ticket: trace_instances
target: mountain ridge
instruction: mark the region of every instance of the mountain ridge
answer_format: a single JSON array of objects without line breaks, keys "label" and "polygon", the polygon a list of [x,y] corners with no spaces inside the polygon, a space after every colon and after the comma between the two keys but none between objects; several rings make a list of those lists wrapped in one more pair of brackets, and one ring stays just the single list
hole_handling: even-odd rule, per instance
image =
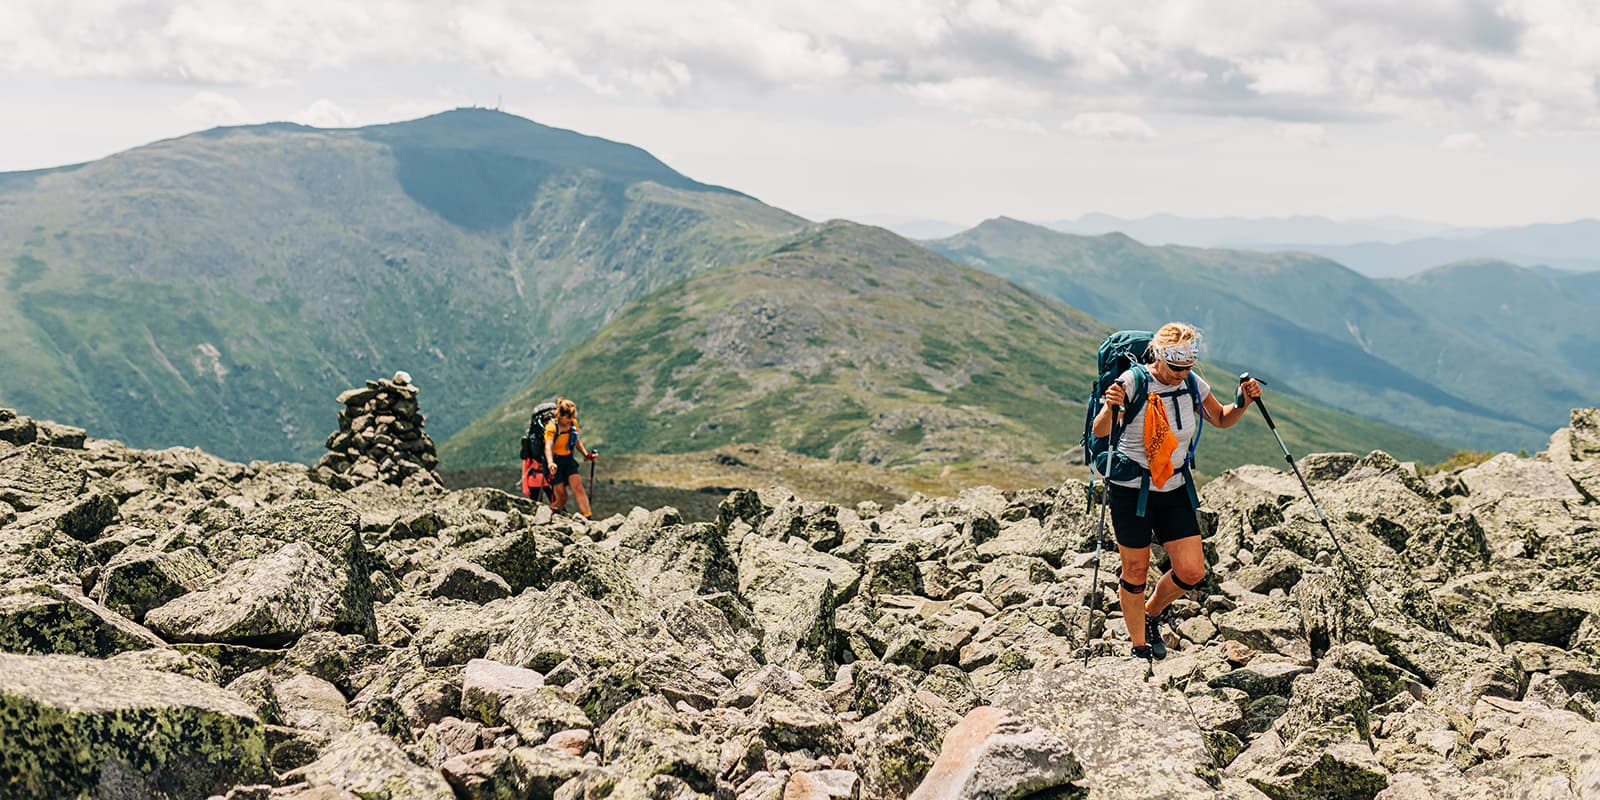
[{"label": "mountain ridge", "polygon": [[[743,443],[773,444],[808,456],[869,462],[907,470],[1029,469],[1049,464],[1047,484],[1074,467],[1086,392],[1094,377],[1094,351],[1109,329],[1080,310],[997,276],[949,261],[885,230],[843,220],[816,225],[762,258],[699,275],[638,300],[588,340],[562,356],[522,392],[441,445],[441,459],[449,469],[489,465],[504,459],[507,443],[520,435],[531,407],[557,393],[575,399],[589,434],[628,453],[687,453]],[[1394,446],[1414,457],[1441,459],[1449,450],[1419,437],[1308,405],[1292,394],[1279,394],[1280,414],[1298,420],[1290,440],[1320,449]],[[1242,429],[1208,438],[1204,460],[1210,470],[1272,458],[1276,445],[1265,430]]]},{"label": "mountain ridge", "polygon": [[[432,146],[451,132],[428,127],[397,147],[362,135],[362,129],[326,130],[280,125],[215,129],[146,145],[88,164],[0,181],[0,331],[9,345],[0,355],[0,400],[72,423],[93,426],[138,445],[203,444],[227,456],[259,451],[276,458],[314,459],[323,434],[311,427],[327,397],[359,375],[409,369],[422,383],[456,393],[432,421],[441,436],[469,422],[571,342],[581,339],[632,298],[701,269],[746,259],[806,221],[732,191],[693,182],[635,148],[489,113],[456,111],[430,117],[434,122],[490,119],[502,150],[531,145],[505,142],[507,130],[536,130],[564,141],[568,149],[543,162]],[[630,171],[613,176],[584,162],[597,149],[594,164],[623,163]],[[658,176],[678,187],[634,178]],[[379,136],[394,139],[401,122]]]}]

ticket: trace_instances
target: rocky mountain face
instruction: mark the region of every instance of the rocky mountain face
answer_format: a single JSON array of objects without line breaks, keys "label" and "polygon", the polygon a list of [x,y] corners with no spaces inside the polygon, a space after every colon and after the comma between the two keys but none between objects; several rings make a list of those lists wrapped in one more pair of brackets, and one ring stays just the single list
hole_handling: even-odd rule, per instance
[{"label": "rocky mountain face", "polygon": [[449,388],[433,419],[433,434],[445,438],[516,391],[533,372],[599,327],[615,310],[643,294],[704,270],[752,259],[806,222],[740,193],[692,181],[639,149],[483,109],[461,109],[418,120],[344,131],[281,124],[217,129],[152,144],[75,167],[0,175],[0,401],[140,446],[196,445],[228,457],[314,460],[322,449],[327,399],[366,376],[406,369],[424,384]]},{"label": "rocky mountain face", "polygon": [[1116,558],[1107,551],[1093,583],[1098,518],[1080,482],[1018,493],[976,488],[957,496],[840,508],[774,488],[731,492],[714,523],[684,524],[670,507],[584,523],[490,488],[458,491],[372,480],[342,491],[317,482],[303,464],[229,462],[193,449],[145,452],[5,411],[0,416],[0,770],[8,797],[299,798],[734,798],[738,800],[1051,797],[1138,798],[1588,798],[1600,793],[1600,590],[1600,409],[1584,409],[1534,458],[1502,455],[1466,469],[1425,477],[1384,453],[1308,455],[1300,464],[1355,566],[1346,572],[1293,477],[1261,466],[1234,469],[1203,488],[1209,576],[1176,610],[1169,657],[1151,667],[1129,658],[1116,598]]}]

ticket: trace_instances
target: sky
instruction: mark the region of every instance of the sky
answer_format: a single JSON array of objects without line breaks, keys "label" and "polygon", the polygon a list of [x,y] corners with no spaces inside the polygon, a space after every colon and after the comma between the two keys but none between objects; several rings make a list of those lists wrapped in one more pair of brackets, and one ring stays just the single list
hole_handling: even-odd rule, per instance
[{"label": "sky", "polygon": [[1097,211],[1119,215],[1405,217],[1459,225],[1512,225],[1600,216],[1600,4],[1586,0],[1056,0],[780,0],[734,2],[431,0],[4,0],[0,13],[0,172],[75,163],[212,126],[286,120],[331,128],[409,119],[464,105],[496,107],[540,122],[639,145],[696,180],[730,186],[812,219],[932,219],[967,225],[999,214],[1045,222]]}]

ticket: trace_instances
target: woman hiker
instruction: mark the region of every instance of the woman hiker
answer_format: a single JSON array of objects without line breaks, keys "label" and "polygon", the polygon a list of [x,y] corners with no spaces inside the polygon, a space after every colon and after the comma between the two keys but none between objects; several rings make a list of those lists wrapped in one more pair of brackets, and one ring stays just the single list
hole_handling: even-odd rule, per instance
[{"label": "woman hiker", "polygon": [[553,490],[552,509],[557,512],[564,512],[569,490],[576,499],[579,512],[586,519],[591,518],[591,510],[588,497],[583,486],[579,463],[575,454],[580,454],[587,460],[596,460],[598,454],[585,449],[580,440],[580,428],[576,421],[576,403],[570,399],[560,398],[557,402],[555,417],[546,425],[544,432],[546,463],[551,465]]},{"label": "woman hiker", "polygon": [[[1123,419],[1120,438],[1114,443],[1118,454],[1138,465],[1139,478],[1107,481],[1111,516],[1121,562],[1120,601],[1135,658],[1164,658],[1167,650],[1158,626],[1171,621],[1169,604],[1203,580],[1206,570],[1197,516],[1198,497],[1188,468],[1192,458],[1191,444],[1198,432],[1197,410],[1216,427],[1229,428],[1243,417],[1250,402],[1262,394],[1256,380],[1243,381],[1232,405],[1220,405],[1209,386],[1194,370],[1201,343],[1201,332],[1186,323],[1170,322],[1154,333],[1143,364],[1128,369],[1103,393],[1104,405],[1092,423],[1095,437],[1111,435],[1113,407],[1121,409],[1131,397],[1136,407],[1131,417]],[[1148,602],[1145,595],[1152,539],[1162,544],[1169,557],[1172,569],[1162,576]],[[1144,403],[1139,404],[1136,388],[1141,380],[1145,385]]]}]

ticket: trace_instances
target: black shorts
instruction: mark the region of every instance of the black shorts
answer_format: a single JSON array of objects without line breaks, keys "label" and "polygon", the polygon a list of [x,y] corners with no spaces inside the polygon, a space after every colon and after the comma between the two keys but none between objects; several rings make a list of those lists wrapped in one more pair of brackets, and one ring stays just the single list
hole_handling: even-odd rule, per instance
[{"label": "black shorts", "polygon": [[1175,540],[1201,535],[1198,520],[1187,489],[1182,487],[1166,492],[1149,491],[1145,517],[1136,515],[1140,489],[1111,484],[1110,489],[1110,511],[1116,539],[1119,545],[1130,548],[1148,548],[1153,539],[1163,544]]},{"label": "black shorts", "polygon": [[565,456],[557,455],[553,458],[556,469],[553,481],[559,485],[565,485],[569,476],[580,474],[581,467],[577,458],[570,454]]}]

